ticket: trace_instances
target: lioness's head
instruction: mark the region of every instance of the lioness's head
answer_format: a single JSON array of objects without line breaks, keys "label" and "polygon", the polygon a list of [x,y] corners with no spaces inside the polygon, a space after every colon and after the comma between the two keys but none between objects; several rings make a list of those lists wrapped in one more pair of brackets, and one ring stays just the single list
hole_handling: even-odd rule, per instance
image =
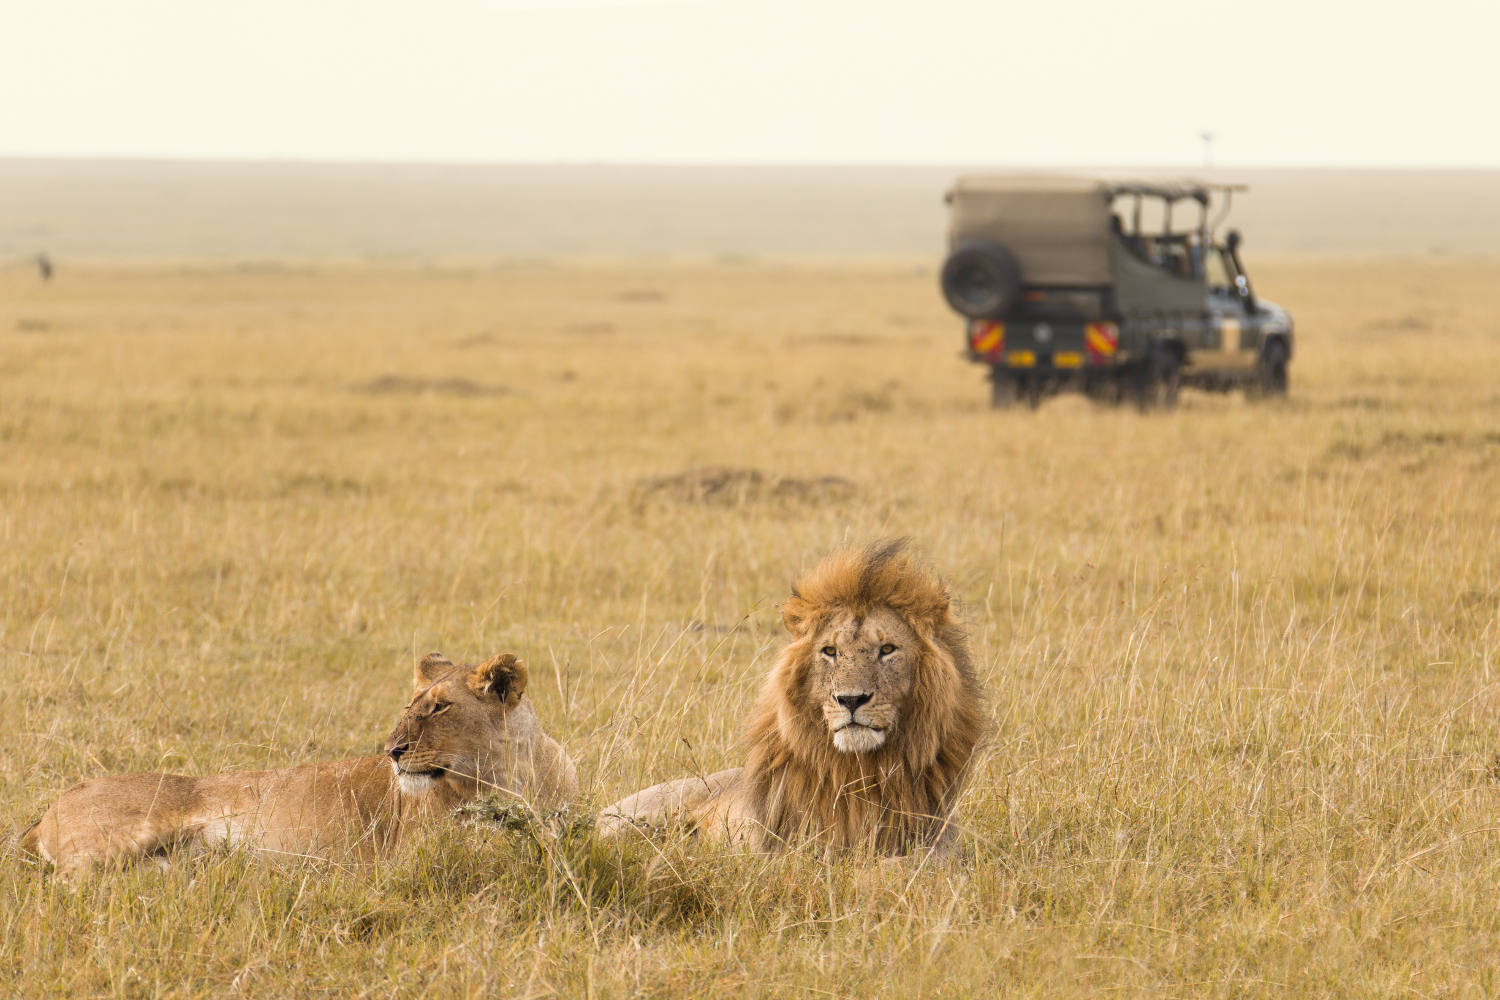
[{"label": "lioness's head", "polygon": [[415,693],[385,746],[404,794],[424,794],[441,785],[465,798],[505,785],[510,763],[506,755],[536,727],[535,713],[520,707],[528,676],[524,664],[510,653],[500,654],[480,664],[455,665],[440,653],[428,653],[417,666],[414,679]]},{"label": "lioness's head", "polygon": [[846,754],[869,754],[916,736],[934,748],[948,738],[946,719],[979,712],[979,698],[961,625],[954,616],[947,588],[910,559],[903,540],[836,553],[796,582],[791,597],[781,608],[784,623],[792,639],[768,681],[767,696],[777,707],[778,727],[788,743],[810,750],[818,741]]}]

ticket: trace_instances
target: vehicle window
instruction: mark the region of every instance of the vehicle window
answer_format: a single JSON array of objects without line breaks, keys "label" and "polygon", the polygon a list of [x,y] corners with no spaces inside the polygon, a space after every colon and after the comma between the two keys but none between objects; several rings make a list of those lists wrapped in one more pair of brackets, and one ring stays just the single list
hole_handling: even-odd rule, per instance
[{"label": "vehicle window", "polygon": [[1207,283],[1212,287],[1228,290],[1232,283],[1229,270],[1226,266],[1220,250],[1213,248],[1205,256]]},{"label": "vehicle window", "polygon": [[1185,208],[1179,200],[1175,217],[1169,210],[1166,202],[1160,198],[1148,197],[1139,203],[1128,194],[1119,196],[1112,206],[1111,229],[1117,240],[1137,258],[1178,277],[1193,279],[1204,277],[1205,250],[1195,232],[1184,231]]},{"label": "vehicle window", "polygon": [[1189,271],[1186,254],[1186,247],[1180,243],[1162,241],[1159,266],[1175,275],[1182,275]]}]

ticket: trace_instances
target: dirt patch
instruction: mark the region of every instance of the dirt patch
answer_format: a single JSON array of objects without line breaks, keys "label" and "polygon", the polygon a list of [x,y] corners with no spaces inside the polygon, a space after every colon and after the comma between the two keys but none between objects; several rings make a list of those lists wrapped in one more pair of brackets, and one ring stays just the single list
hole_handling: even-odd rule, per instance
[{"label": "dirt patch", "polygon": [[1377,333],[1408,333],[1423,332],[1431,330],[1433,325],[1429,318],[1417,315],[1409,314],[1401,317],[1389,317],[1377,319],[1365,323],[1363,329],[1368,332]]},{"label": "dirt patch", "polygon": [[425,379],[389,374],[354,386],[356,391],[380,395],[440,395],[464,397],[500,396],[513,394],[513,390],[504,386],[478,383],[465,378],[453,377],[437,379]]},{"label": "dirt patch", "polygon": [[1331,459],[1361,459],[1380,453],[1410,454],[1446,450],[1487,450],[1500,445],[1500,432],[1468,433],[1457,431],[1430,431],[1420,432],[1386,431],[1378,439],[1368,442],[1345,439],[1336,440],[1326,449],[1325,457]]},{"label": "dirt patch", "polygon": [[1329,405],[1330,409],[1347,409],[1377,411],[1400,410],[1406,408],[1385,398],[1366,396],[1349,396],[1340,399]]},{"label": "dirt patch", "polygon": [[787,338],[785,342],[787,347],[820,346],[835,346],[860,347],[885,344],[884,338],[862,333],[842,332],[817,333],[816,334],[796,335]]},{"label": "dirt patch", "polygon": [[496,346],[501,342],[488,332],[482,332],[462,338],[453,342],[452,346],[461,349]]},{"label": "dirt patch", "polygon": [[841,477],[827,476],[804,478],[786,477],[751,469],[727,467],[706,467],[687,470],[675,475],[640,480],[636,487],[640,497],[656,497],[683,503],[733,505],[766,500],[809,502],[825,502],[847,499],[855,493],[855,483]]}]

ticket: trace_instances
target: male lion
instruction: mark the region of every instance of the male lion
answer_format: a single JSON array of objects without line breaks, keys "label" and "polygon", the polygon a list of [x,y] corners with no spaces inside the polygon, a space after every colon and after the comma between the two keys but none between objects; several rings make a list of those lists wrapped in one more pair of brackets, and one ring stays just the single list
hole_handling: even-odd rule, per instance
[{"label": "male lion", "polygon": [[821,844],[826,855],[863,847],[891,857],[929,848],[945,857],[957,850],[956,801],[987,722],[963,626],[956,617],[946,588],[909,558],[904,539],[835,554],[797,582],[781,611],[790,639],[771,670],[742,740],[748,751],[746,766],[703,777],[677,779],[638,792],[601,811],[597,828],[607,836],[636,828],[678,825],[709,840],[732,839],[766,851],[808,839]]},{"label": "male lion", "polygon": [[172,848],[245,843],[275,854],[316,855],[347,851],[367,859],[391,845],[410,821],[441,814],[489,789],[512,792],[538,807],[565,804],[577,794],[576,768],[562,747],[542,731],[534,707],[523,697],[528,675],[524,664],[511,654],[500,654],[480,664],[455,666],[440,653],[429,653],[415,668],[415,694],[386,744],[386,756],[299,765],[270,771],[228,773],[201,777],[148,773],[93,778],[67,790],[21,838],[21,846],[54,864],[61,873],[163,853]]}]

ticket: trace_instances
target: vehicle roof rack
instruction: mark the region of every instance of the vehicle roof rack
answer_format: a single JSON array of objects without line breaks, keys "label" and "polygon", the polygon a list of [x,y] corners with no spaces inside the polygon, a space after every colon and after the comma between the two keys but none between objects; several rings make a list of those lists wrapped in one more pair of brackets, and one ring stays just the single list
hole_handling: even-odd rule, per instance
[{"label": "vehicle roof rack", "polygon": [[1227,193],[1248,191],[1248,184],[1206,183],[1188,179],[1175,182],[1105,182],[1104,187],[1111,198],[1121,195],[1130,195],[1160,197],[1168,201],[1193,200],[1206,205],[1213,192]]}]

